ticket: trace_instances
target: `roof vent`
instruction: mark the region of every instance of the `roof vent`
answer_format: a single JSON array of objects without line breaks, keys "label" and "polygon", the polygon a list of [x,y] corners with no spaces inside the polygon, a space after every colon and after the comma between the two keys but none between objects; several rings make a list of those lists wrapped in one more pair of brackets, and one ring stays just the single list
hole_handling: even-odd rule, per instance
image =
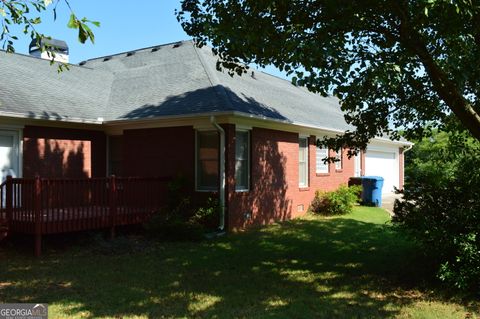
[{"label": "roof vent", "polygon": [[161,49],[160,48],[159,46],[158,46],[153,48],[152,48],[151,52],[155,52]]},{"label": "roof vent", "polygon": [[132,52],[128,52],[126,55],[127,57],[132,56],[137,52],[133,51],[130,51]]},{"label": "roof vent", "polygon": [[82,61],[78,64],[81,66],[85,65],[87,62],[88,61]]},{"label": "roof vent", "polygon": [[105,62],[110,60],[113,58],[110,56],[106,57],[102,60]]},{"label": "roof vent", "polygon": [[173,48],[177,48],[181,46],[182,44],[182,42],[178,42],[174,44],[173,47]]},{"label": "roof vent", "polygon": [[251,77],[254,79],[256,79],[255,74],[255,73],[253,70],[251,73]]},{"label": "roof vent", "polygon": [[69,48],[66,42],[61,40],[54,39],[48,38],[42,38],[39,40],[33,38],[29,46],[29,51],[30,55],[40,58],[50,60],[53,58],[54,61],[65,63],[69,63]]}]

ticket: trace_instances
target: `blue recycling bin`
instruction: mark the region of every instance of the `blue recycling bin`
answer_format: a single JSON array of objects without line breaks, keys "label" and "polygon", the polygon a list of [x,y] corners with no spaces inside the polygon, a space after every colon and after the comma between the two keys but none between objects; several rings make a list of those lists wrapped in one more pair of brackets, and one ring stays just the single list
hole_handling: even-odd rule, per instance
[{"label": "blue recycling bin", "polygon": [[384,181],[384,178],[380,176],[363,176],[362,179],[362,203],[366,205],[371,205],[379,207],[382,205],[382,189]]}]

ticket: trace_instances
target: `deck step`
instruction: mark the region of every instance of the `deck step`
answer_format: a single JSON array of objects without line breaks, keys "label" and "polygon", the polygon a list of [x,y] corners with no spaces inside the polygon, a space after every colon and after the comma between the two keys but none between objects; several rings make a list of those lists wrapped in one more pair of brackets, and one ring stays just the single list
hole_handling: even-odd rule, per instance
[{"label": "deck step", "polygon": [[6,237],[7,237],[8,233],[8,228],[6,220],[2,219],[0,219],[0,241]]}]

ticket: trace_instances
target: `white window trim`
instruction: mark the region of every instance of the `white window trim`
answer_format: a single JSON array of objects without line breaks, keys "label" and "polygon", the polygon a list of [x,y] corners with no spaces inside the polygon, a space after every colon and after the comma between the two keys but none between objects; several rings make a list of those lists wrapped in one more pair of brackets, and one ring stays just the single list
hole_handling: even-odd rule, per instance
[{"label": "white window trim", "polygon": [[[300,179],[300,165],[297,167],[299,168],[298,172],[299,188],[308,188],[309,186],[309,137],[307,137],[300,135],[299,138],[299,142],[298,144],[300,149],[300,140],[304,140],[306,141],[306,145],[305,152],[306,152],[305,156],[306,168],[306,173],[305,171],[306,176],[305,180],[306,182],[305,184],[301,184]],[[299,160],[299,165],[300,163],[300,158],[298,158]]]},{"label": "white window trim", "polygon": [[[218,133],[216,130],[210,129],[209,130],[205,129],[198,129],[196,130],[195,131],[195,142],[194,149],[195,157],[194,155],[195,161],[194,173],[195,175],[194,179],[195,181],[195,191],[198,192],[206,192],[210,193],[212,192],[219,191],[219,188],[217,187],[206,189],[208,188],[199,188],[198,181],[198,133],[201,132],[214,132]],[[219,151],[220,153],[220,148]]]},{"label": "white window trim", "polygon": [[[250,191],[251,175],[251,168],[250,170],[251,164],[251,134],[250,129],[242,127],[237,127],[235,133],[238,131],[241,132],[247,132],[247,183],[247,187],[245,188],[237,188],[236,179],[235,182],[235,192],[246,192]],[[235,151],[235,153],[235,165],[237,160],[236,153]],[[235,144],[235,148],[236,150],[236,146]],[[235,174],[236,176],[236,172],[235,170]]]},{"label": "white window trim", "polygon": [[19,178],[23,177],[23,138],[24,140],[23,131],[24,126],[12,125],[1,125],[0,130],[9,133],[14,133],[12,134],[14,141],[14,150],[16,154],[17,168],[16,177]]},{"label": "white window trim", "polygon": [[[339,171],[342,170],[343,170],[343,150],[341,147],[338,151],[337,149],[336,152],[335,158],[337,158],[338,155],[340,155],[340,159],[339,161],[335,161],[335,170]],[[339,165],[340,167],[336,166]]]},{"label": "white window trim", "polygon": [[[330,173],[330,167],[329,162],[323,163],[323,162],[321,158],[320,160],[318,157],[318,151],[321,150],[326,150],[326,157],[329,157],[329,149],[327,148],[321,148],[317,146],[316,149],[316,170],[316,174],[326,174]],[[326,165],[326,170],[319,170],[318,167],[318,162],[319,160],[322,161],[322,165]]]}]

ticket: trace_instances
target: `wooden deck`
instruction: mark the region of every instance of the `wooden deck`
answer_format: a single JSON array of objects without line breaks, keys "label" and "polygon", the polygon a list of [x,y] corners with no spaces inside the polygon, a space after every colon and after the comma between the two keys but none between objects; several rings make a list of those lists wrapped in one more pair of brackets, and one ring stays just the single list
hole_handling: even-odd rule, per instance
[{"label": "wooden deck", "polygon": [[115,226],[137,224],[142,223],[160,210],[165,203],[168,178],[117,178],[113,176],[108,178],[68,179],[22,179],[8,177],[6,181],[0,185],[0,224],[10,233],[20,233],[31,234],[35,236],[35,255],[39,256],[41,252],[41,241],[42,235],[63,233],[99,229],[110,229],[111,236],[115,236]]},{"label": "wooden deck", "polygon": [[[92,206],[87,208],[83,207],[55,208],[41,211],[42,225],[41,230],[42,234],[52,234],[106,228],[111,227],[110,212],[110,207]],[[138,224],[147,220],[155,211],[148,211],[140,207],[135,208],[131,207],[117,207],[115,226]],[[12,219],[8,228],[9,232],[14,232],[31,234],[35,233],[34,213],[30,211],[19,211],[15,219]],[[7,217],[4,217],[5,222]]]}]

